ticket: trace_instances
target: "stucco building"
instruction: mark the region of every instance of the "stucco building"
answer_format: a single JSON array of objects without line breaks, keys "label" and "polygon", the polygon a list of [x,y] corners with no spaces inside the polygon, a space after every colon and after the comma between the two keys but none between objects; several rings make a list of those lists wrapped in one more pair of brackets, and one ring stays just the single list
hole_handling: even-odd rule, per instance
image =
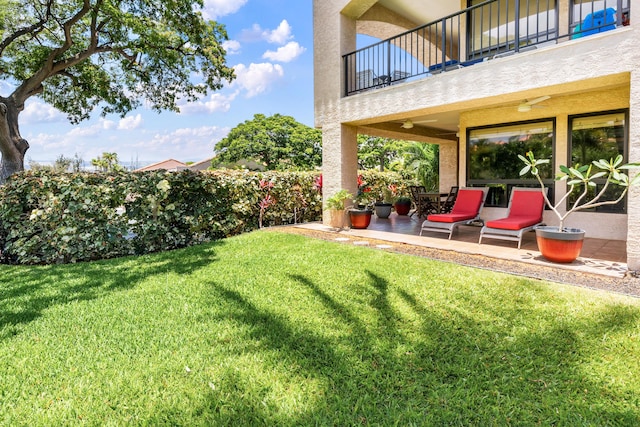
[{"label": "stucco building", "polygon": [[[640,0],[459,0],[314,0],[315,122],[323,134],[323,173],[325,198],[341,188],[356,190],[357,160],[357,134],[364,134],[433,143],[440,145],[440,187],[445,192],[453,185],[491,187],[483,215],[484,220],[504,216],[511,187],[535,184],[518,175],[522,165],[516,156],[530,149],[553,160],[547,178],[551,196],[559,201],[568,188],[552,179],[559,165],[590,161],[595,157],[622,154],[627,162],[640,162],[640,48],[640,34],[634,27],[633,10],[640,10]],[[627,241],[627,262],[630,269],[640,270],[640,187],[633,187],[623,204],[573,214],[566,225],[585,229],[588,237]],[[545,222],[555,224],[554,217],[545,212]]]}]

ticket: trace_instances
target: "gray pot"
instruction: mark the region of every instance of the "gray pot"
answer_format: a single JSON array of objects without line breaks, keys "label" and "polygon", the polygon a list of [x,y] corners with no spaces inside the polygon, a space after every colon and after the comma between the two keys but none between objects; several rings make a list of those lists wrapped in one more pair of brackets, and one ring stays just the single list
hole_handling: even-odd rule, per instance
[{"label": "gray pot", "polygon": [[377,217],[380,218],[387,218],[389,217],[392,210],[393,205],[390,203],[376,203],[375,206],[375,212]]},{"label": "gray pot", "polygon": [[567,241],[582,240],[584,239],[585,231],[581,229],[573,228],[569,228],[565,227],[562,232],[561,232],[557,226],[539,226],[535,228],[536,235],[544,238]]}]

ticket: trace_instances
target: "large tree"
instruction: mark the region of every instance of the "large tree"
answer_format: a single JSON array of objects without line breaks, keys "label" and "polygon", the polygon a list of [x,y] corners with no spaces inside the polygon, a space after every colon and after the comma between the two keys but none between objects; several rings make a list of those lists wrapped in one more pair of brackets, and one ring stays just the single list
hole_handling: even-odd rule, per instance
[{"label": "large tree", "polygon": [[391,169],[396,166],[401,159],[401,153],[410,143],[406,141],[358,134],[358,161],[360,169],[372,169],[377,168],[382,172]]},{"label": "large tree", "polygon": [[262,165],[269,170],[308,170],[320,166],[322,161],[321,131],[307,126],[296,121],[293,117],[276,114],[268,117],[262,114],[256,114],[252,120],[248,120],[233,128],[226,137],[216,144],[216,154],[215,165],[234,163],[241,161],[254,161]]},{"label": "large tree", "polygon": [[36,96],[67,114],[72,124],[87,119],[94,108],[99,107],[103,115],[113,112],[123,116],[144,101],[155,111],[169,110],[178,111],[178,100],[192,101],[212,90],[217,90],[234,77],[233,70],[226,65],[225,52],[221,44],[227,37],[224,27],[216,22],[204,20],[200,11],[202,0],[0,0],[0,79],[6,81],[13,88],[11,93],[0,95],[0,184],[10,175],[24,169],[24,155],[30,145],[20,136],[18,119],[27,99]]},{"label": "large tree", "polygon": [[439,146],[435,144],[431,144],[419,142],[414,142],[406,147],[404,151],[404,159],[405,169],[415,173],[416,179],[425,187],[427,191],[438,191],[439,185]]}]

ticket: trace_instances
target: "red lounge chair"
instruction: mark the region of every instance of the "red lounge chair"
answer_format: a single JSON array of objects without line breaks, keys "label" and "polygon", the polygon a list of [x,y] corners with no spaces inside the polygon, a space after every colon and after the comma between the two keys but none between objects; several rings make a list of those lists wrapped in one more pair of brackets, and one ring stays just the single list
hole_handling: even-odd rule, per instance
[{"label": "red lounge chair", "polygon": [[436,214],[428,215],[426,220],[422,223],[420,235],[425,231],[438,232],[447,233],[450,240],[454,230],[460,225],[464,225],[480,219],[479,215],[482,208],[488,191],[487,187],[483,188],[465,188],[458,190],[456,200],[450,213]]},{"label": "red lounge chair", "polygon": [[524,233],[531,230],[542,223],[543,214],[545,202],[542,192],[539,188],[525,188],[513,187],[511,194],[507,217],[486,222],[485,226],[482,228],[479,240],[479,245],[483,238],[497,239],[514,241],[518,241],[518,249],[520,249],[522,238]]}]

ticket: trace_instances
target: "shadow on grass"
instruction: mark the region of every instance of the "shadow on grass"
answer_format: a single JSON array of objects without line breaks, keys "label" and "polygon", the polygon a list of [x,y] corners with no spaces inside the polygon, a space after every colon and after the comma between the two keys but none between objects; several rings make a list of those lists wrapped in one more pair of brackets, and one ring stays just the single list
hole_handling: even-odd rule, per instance
[{"label": "shadow on grass", "polygon": [[[232,394],[211,391],[204,407],[197,409],[204,419],[215,424],[262,425],[352,425],[360,424],[441,425],[640,425],[638,402],[627,401],[623,388],[617,389],[591,373],[588,366],[602,354],[596,346],[612,330],[630,333],[639,327],[640,311],[632,307],[609,306],[595,318],[555,316],[553,307],[532,312],[526,300],[509,305],[500,303],[498,296],[490,293],[474,300],[472,309],[440,302],[434,305],[399,285],[392,285],[374,272],[367,271],[368,283],[350,284],[361,291],[359,295],[375,313],[368,319],[348,301],[341,301],[305,275],[290,275],[292,279],[310,292],[323,310],[317,316],[327,316],[343,324],[342,334],[325,334],[313,327],[288,320],[286,316],[258,306],[241,294],[220,284],[212,284],[212,293],[224,301],[225,311],[221,318],[231,317],[242,326],[248,340],[259,343],[255,348],[244,347],[237,353],[260,358],[266,349],[282,356],[277,362],[262,363],[267,371],[270,363],[281,365],[277,369],[294,372],[300,377],[319,381],[325,388],[308,410],[283,414],[260,389],[270,387],[245,378],[232,367],[224,374]],[[513,280],[513,286],[534,287],[535,298],[554,298],[553,293],[524,280]],[[540,328],[533,328],[521,319],[528,316],[544,317]],[[400,303],[410,310],[409,316],[398,307]]]},{"label": "shadow on grass", "polygon": [[0,341],[19,333],[23,325],[40,317],[44,311],[56,305],[61,305],[76,301],[86,301],[96,299],[113,292],[121,291],[133,288],[143,281],[151,279],[155,276],[169,273],[184,274],[192,273],[216,260],[216,249],[225,244],[224,241],[209,243],[207,250],[197,247],[181,249],[180,256],[176,258],[175,251],[147,255],[84,263],[50,266],[0,266]]}]

